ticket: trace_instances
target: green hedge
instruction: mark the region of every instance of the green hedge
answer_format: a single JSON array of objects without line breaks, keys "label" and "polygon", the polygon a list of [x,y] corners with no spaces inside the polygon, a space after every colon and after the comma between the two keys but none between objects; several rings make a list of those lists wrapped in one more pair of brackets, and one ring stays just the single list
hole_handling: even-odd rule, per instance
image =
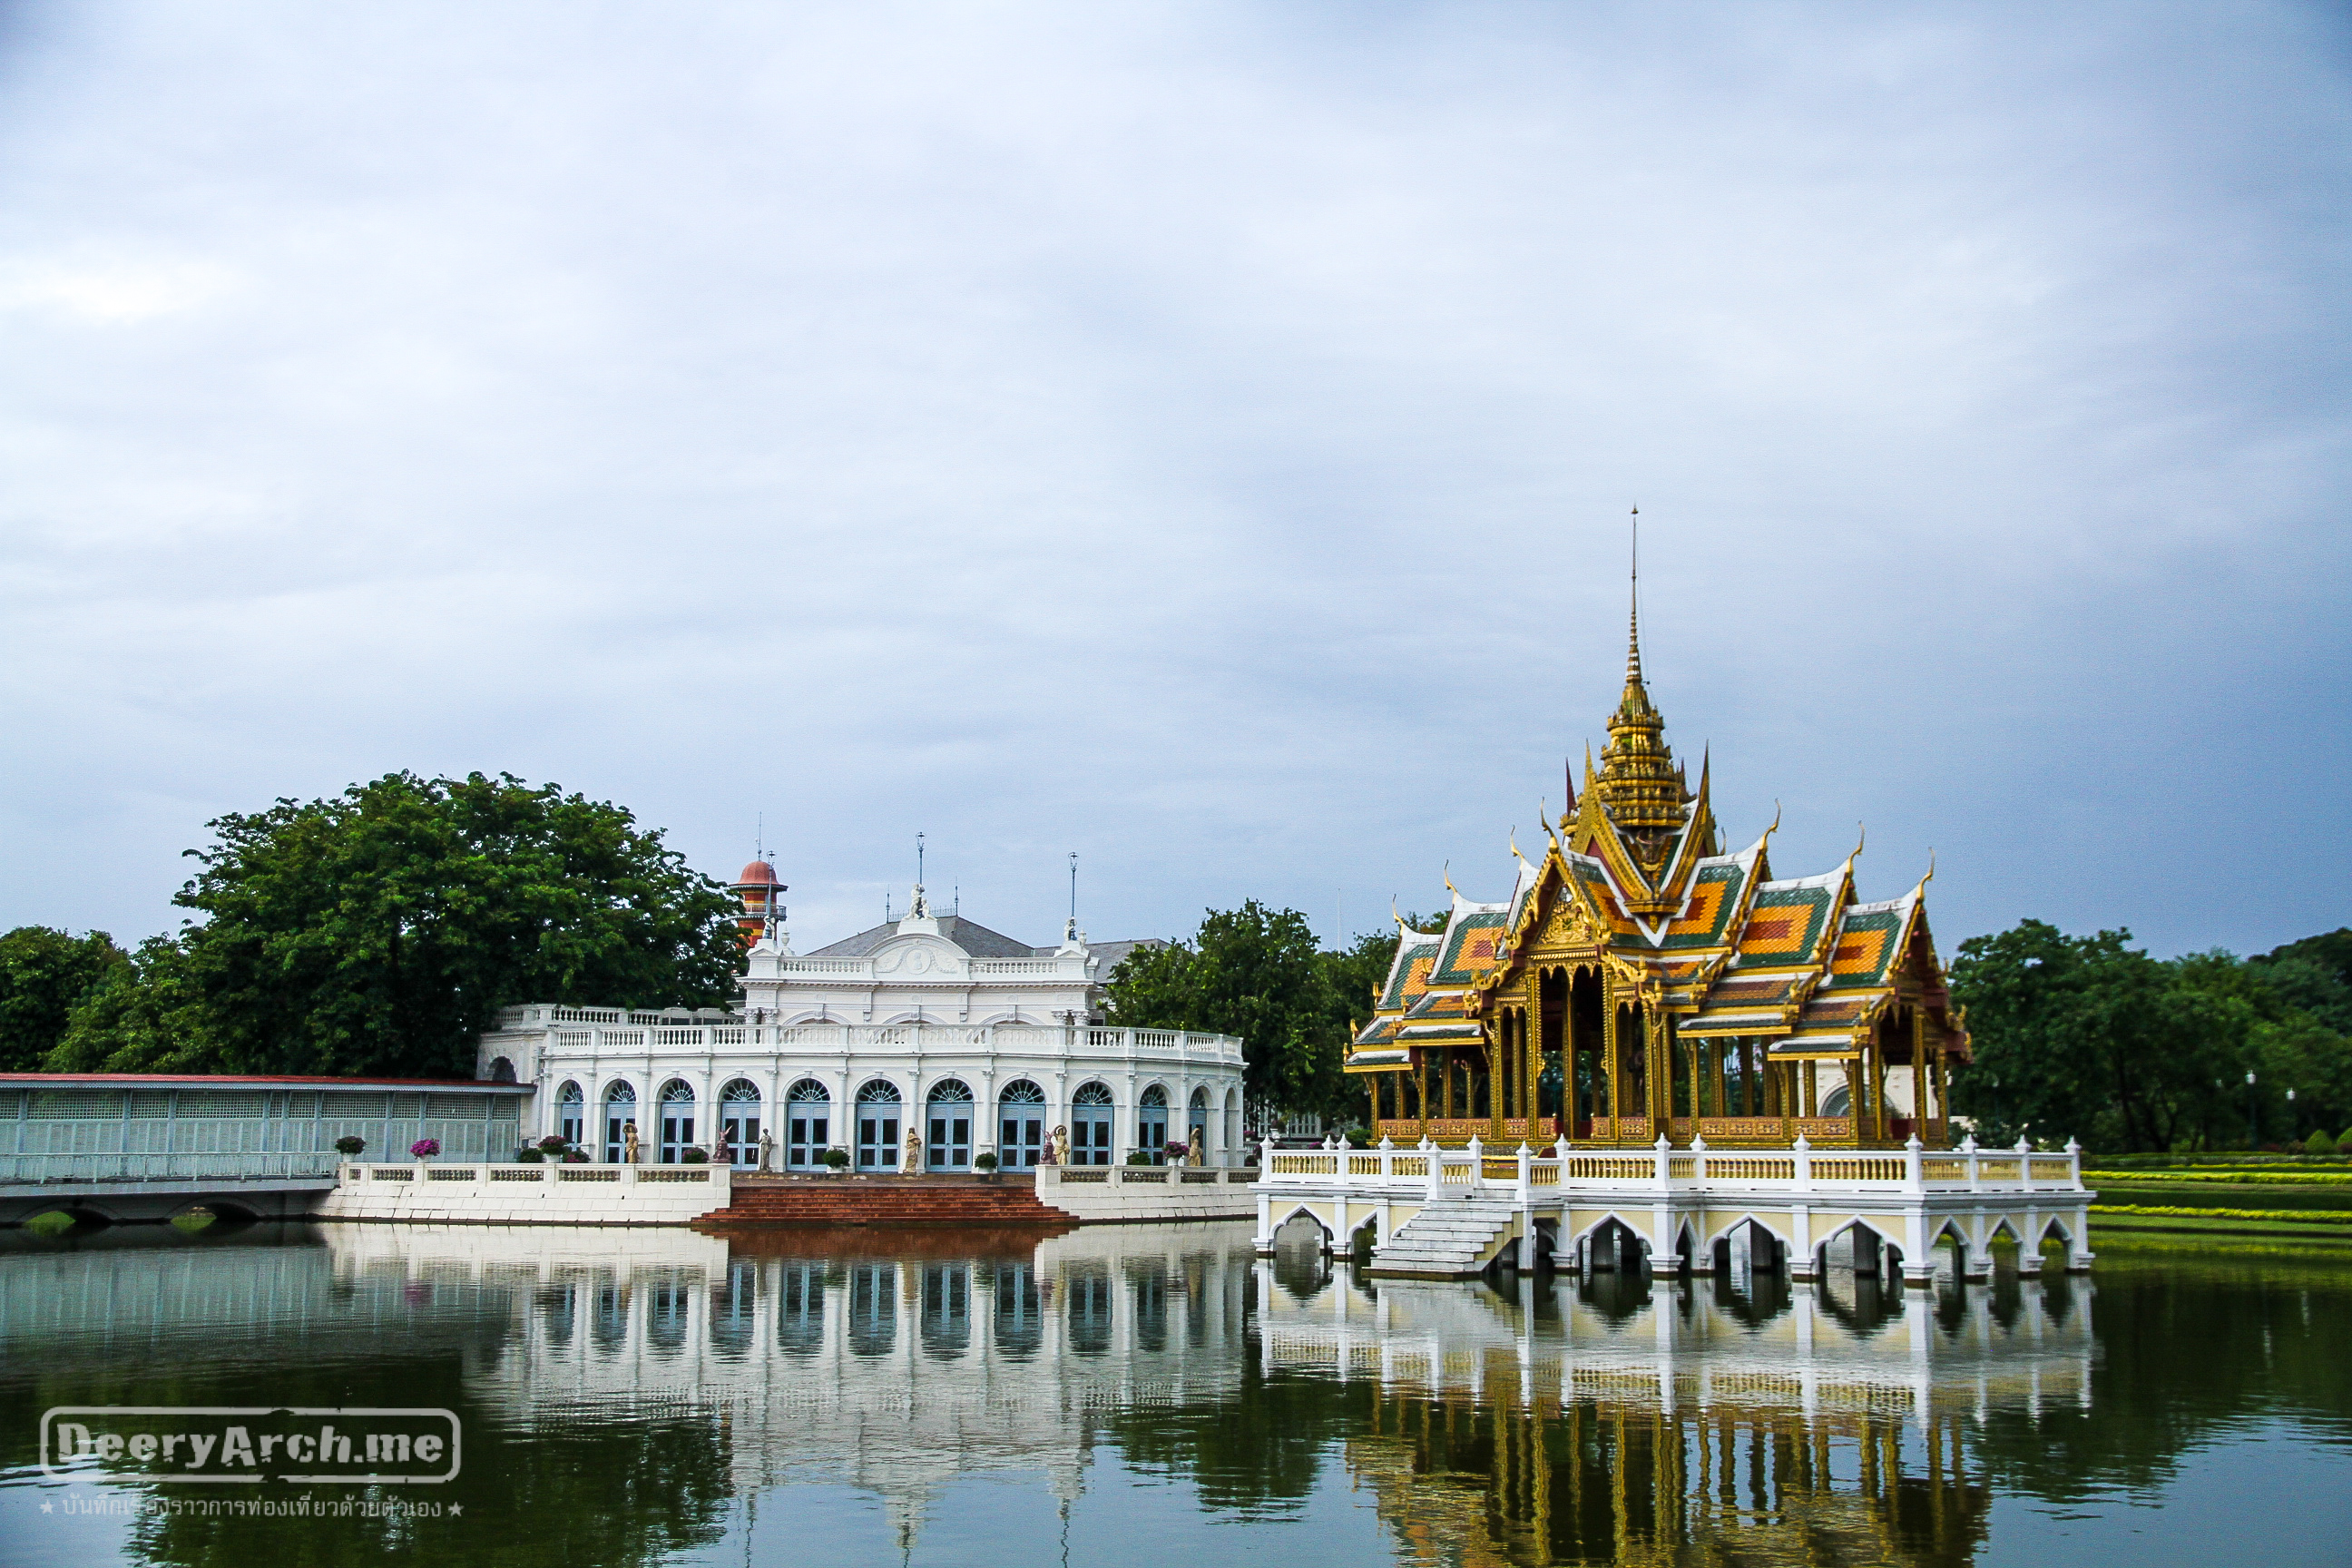
[{"label": "green hedge", "polygon": [[2301,1185],[2352,1185],[2352,1169],[2313,1169],[2302,1171],[2252,1170],[2221,1171],[2170,1169],[2085,1169],[2081,1173],[2086,1184],[2095,1179],[2106,1181]]}]

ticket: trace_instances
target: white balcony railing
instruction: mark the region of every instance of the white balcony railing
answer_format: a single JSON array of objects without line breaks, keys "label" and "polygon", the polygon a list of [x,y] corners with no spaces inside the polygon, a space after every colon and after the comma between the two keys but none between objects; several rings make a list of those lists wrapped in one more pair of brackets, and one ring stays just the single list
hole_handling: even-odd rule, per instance
[{"label": "white balcony railing", "polygon": [[[1034,1057],[1129,1057],[1156,1061],[1241,1063],[1244,1042],[1223,1035],[1036,1023],[968,1025],[928,1022],[869,1025],[818,1020],[781,1026],[740,1024],[657,1026],[593,1023],[572,1016],[548,1034],[548,1057],[556,1059],[660,1052],[949,1053],[958,1051]],[[587,1009],[550,1009],[569,1014],[587,1013]]]},{"label": "white balcony railing", "polygon": [[1801,1137],[1788,1150],[1708,1152],[1702,1141],[1685,1150],[1661,1143],[1650,1152],[1582,1152],[1564,1141],[1541,1149],[1487,1150],[1474,1137],[1465,1150],[1424,1146],[1279,1151],[1270,1141],[1264,1149],[1261,1183],[1285,1190],[1320,1189],[1353,1196],[1412,1195],[1433,1202],[1447,1191],[1501,1190],[1530,1203],[1587,1191],[1611,1193],[1736,1189],[1783,1195],[1863,1191],[1924,1193],[2083,1193],[2080,1148],[2071,1142],[2063,1152],[1979,1149],[1970,1141],[1957,1150],[1927,1152],[1915,1139],[1900,1151],[1814,1151]]}]

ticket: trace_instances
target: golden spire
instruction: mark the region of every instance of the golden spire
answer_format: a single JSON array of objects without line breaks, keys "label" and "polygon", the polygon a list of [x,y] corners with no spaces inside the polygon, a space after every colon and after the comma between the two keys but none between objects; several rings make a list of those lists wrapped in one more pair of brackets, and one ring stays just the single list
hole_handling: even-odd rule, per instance
[{"label": "golden spire", "polygon": [[1646,694],[1638,641],[1638,510],[1636,507],[1626,682],[1618,706],[1606,723],[1611,737],[1601,754],[1600,773],[1591,787],[1599,791],[1601,805],[1614,826],[1624,835],[1644,871],[1654,878],[1663,868],[1670,836],[1684,826],[1691,796],[1664,738],[1664,721]]}]

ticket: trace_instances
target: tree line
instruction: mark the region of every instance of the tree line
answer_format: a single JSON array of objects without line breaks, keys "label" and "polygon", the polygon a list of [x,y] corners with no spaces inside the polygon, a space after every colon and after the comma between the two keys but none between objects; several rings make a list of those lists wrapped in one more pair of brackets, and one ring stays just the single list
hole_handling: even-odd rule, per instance
[{"label": "tree line", "polygon": [[[730,1005],[736,998],[740,956],[733,900],[619,806],[504,775],[427,779],[399,772],[325,798],[218,817],[175,904],[193,912],[180,931],[122,949],[107,934],[26,926],[0,936],[0,1070],[229,1072],[463,1078],[500,1007],[530,1001],[640,1007]],[[1976,1059],[1954,1072],[1953,1103],[1988,1142],[2079,1140],[2101,1152],[2221,1148],[2313,1140],[2352,1130],[2352,928],[2311,937],[2246,960],[2218,950],[2159,961],[2118,929],[2079,937],[2032,919],[1961,944],[1950,970],[1954,1000],[1965,1006]],[[1349,1123],[1365,1119],[1363,1087],[1342,1070],[1352,1027],[1370,1016],[1396,948],[1390,930],[1324,948],[1304,913],[1252,900],[1205,915],[1190,938],[1131,952],[1106,982],[1104,1004],[1112,1025],[1228,1033],[1246,1041],[1245,1091],[1260,1112],[1311,1112]],[[1415,931],[1442,929],[1443,916],[1408,919]]]},{"label": "tree line", "polygon": [[2004,931],[1964,941],[1950,969],[1953,998],[1966,1007],[1975,1059],[1953,1077],[1953,1109],[1976,1120],[1982,1140],[2008,1143],[2021,1134],[2044,1142],[2073,1137],[2100,1152],[2207,1150],[2294,1143],[2328,1148],[2352,1126],[2352,928],[2315,935],[2245,960],[2218,949],[2162,961],[2132,945],[2128,930],[2071,936],[2047,922],[2029,919]]}]

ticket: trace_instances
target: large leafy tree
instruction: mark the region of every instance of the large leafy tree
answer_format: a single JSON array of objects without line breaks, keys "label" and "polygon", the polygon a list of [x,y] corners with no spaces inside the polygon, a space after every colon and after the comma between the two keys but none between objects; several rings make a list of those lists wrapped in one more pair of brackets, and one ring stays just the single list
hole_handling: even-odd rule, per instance
[{"label": "large leafy tree", "polygon": [[[728,895],[619,807],[508,776],[425,779],[403,772],[350,788],[339,796],[217,818],[213,846],[192,853],[204,868],[175,900],[206,918],[186,929],[177,955],[155,954],[153,967],[201,1016],[202,1053],[222,1071],[471,1075],[476,1039],[503,1005],[535,1000],[628,1006],[724,1005],[733,999],[739,953]],[[118,1026],[109,1037],[93,1018],[88,1048],[138,1047],[138,1029]],[[175,1005],[152,998],[144,1017],[169,1018]]]},{"label": "large leafy tree", "polygon": [[0,934],[0,1071],[36,1071],[66,1036],[74,1009],[110,976],[129,967],[129,959],[105,931],[91,931],[79,938],[47,927],[26,926]]},{"label": "large leafy tree", "polygon": [[47,1070],[70,1072],[204,1072],[220,1070],[218,1047],[199,994],[190,981],[185,949],[174,937],[149,937],[125,963],[114,966],[76,1005],[63,1037],[43,1062]]},{"label": "large leafy tree", "polygon": [[1210,910],[1192,940],[1130,952],[1106,984],[1108,1005],[1113,1023],[1132,1027],[1191,1029],[1233,1035],[1245,1041],[1245,1092],[1253,1102],[1279,1110],[1344,1115],[1361,1109],[1342,1071],[1350,1006],[1360,1017],[1369,1013],[1369,1002],[1351,1002],[1360,954],[1320,952],[1307,916],[1295,910],[1274,910],[1252,899],[1234,910]]},{"label": "large leafy tree", "polygon": [[2127,931],[2073,937],[2042,921],[2028,920],[2008,931],[1964,942],[1951,971],[1954,996],[1967,1006],[1976,1060],[1954,1078],[1954,1104],[1993,1140],[2005,1142],[2022,1132],[2045,1142],[2073,1135],[2101,1150],[2158,1150],[2240,1142],[2252,1118],[2257,1133],[2292,1133],[2284,1090],[2295,1087],[2294,1122],[2323,1124],[2352,1114],[2352,1044],[2328,1025],[2347,1002],[2320,937],[2250,963],[2217,950],[2162,962],[2130,945]]}]

